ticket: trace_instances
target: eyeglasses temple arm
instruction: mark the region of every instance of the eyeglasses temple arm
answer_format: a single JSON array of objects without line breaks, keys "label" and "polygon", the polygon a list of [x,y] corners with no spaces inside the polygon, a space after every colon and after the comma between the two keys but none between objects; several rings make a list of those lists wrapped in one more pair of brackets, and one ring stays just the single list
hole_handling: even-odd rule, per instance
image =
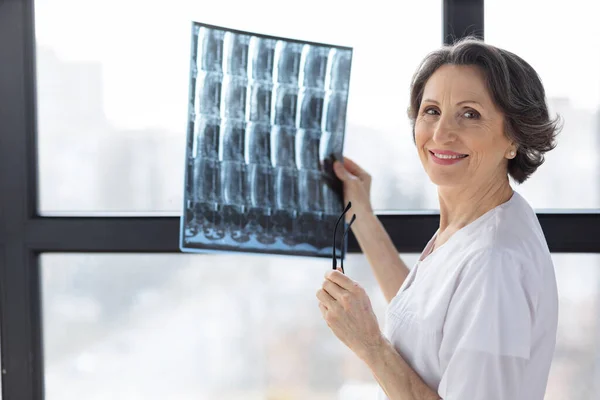
[{"label": "eyeglasses temple arm", "polygon": [[343,263],[345,252],[346,242],[346,238],[347,234],[350,230],[351,226],[354,222],[356,218],[357,217],[354,213],[349,223],[344,232],[341,247],[341,257],[340,262],[342,273],[344,273]]},{"label": "eyeglasses temple arm", "polygon": [[334,230],[333,245],[332,256],[333,270],[335,270],[337,266],[336,251],[336,242],[337,228],[340,222],[344,217],[346,213],[351,207],[351,202],[349,201],[341,215],[339,217],[336,223]]}]

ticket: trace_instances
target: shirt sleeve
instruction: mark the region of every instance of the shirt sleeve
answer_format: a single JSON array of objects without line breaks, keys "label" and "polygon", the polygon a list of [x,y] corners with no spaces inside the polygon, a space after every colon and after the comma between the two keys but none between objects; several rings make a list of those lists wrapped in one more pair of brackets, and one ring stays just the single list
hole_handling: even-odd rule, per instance
[{"label": "shirt sleeve", "polygon": [[521,400],[523,395],[524,372],[530,356],[533,318],[536,300],[534,291],[523,275],[525,266],[508,253],[490,250],[486,250],[475,256],[466,264],[451,300],[444,325],[439,357],[442,376],[437,393],[445,400],[483,399],[488,400]]}]

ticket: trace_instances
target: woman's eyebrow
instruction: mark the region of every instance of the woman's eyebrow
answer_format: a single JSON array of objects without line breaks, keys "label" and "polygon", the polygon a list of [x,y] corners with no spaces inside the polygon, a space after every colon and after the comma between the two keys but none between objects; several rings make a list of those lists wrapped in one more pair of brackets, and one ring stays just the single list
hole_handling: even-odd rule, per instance
[{"label": "woman's eyebrow", "polygon": [[[484,106],[480,103],[474,100],[464,100],[459,102],[455,105],[460,105],[468,103],[476,104],[480,106],[481,107],[483,107]],[[439,102],[435,100],[431,99],[424,99],[423,102],[429,102],[434,104],[439,105]]]},{"label": "woman's eyebrow", "polygon": [[484,106],[480,103],[474,100],[465,100],[458,102],[457,105],[461,105],[463,104],[470,103],[475,104],[481,107],[483,107]]}]

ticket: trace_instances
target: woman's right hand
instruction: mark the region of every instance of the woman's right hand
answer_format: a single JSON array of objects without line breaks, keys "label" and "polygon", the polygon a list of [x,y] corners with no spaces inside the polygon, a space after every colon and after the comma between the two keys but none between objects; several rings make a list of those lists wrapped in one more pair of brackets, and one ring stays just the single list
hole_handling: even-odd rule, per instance
[{"label": "woman's right hand", "polygon": [[361,214],[373,213],[370,200],[371,176],[355,162],[344,156],[344,162],[336,161],[334,164],[334,171],[337,177],[343,182],[344,192],[344,202],[352,201],[352,207],[346,217],[349,222],[352,214],[356,214],[359,219]]}]

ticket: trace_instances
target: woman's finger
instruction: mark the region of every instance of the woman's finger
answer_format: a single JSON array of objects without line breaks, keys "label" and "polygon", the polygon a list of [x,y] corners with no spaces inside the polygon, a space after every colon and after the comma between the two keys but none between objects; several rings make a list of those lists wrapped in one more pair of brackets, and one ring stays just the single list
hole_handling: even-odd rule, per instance
[{"label": "woman's finger", "polygon": [[323,289],[319,289],[316,295],[318,300],[319,299],[327,308],[331,308],[335,306],[336,300],[328,293]]},{"label": "woman's finger", "polygon": [[368,178],[369,176],[370,175],[355,162],[351,159],[347,157],[344,157],[344,166],[347,171],[351,174],[356,176],[360,179]]},{"label": "woman's finger", "polygon": [[323,284],[323,289],[334,298],[338,302],[342,299],[344,292],[348,292],[345,290],[336,283],[330,280],[325,280]]},{"label": "woman's finger", "polygon": [[357,283],[344,274],[338,270],[328,270],[325,275],[326,280],[332,281],[342,288],[348,291],[354,291],[358,287]]},{"label": "woman's finger", "polygon": [[337,177],[343,182],[345,182],[354,179],[358,179],[358,178],[350,173],[344,166],[340,161],[335,161],[334,164],[334,171]]},{"label": "woman's finger", "polygon": [[328,310],[328,309],[323,303],[319,303],[319,305],[318,305],[321,312],[323,316],[324,318],[325,316],[325,315]]}]

